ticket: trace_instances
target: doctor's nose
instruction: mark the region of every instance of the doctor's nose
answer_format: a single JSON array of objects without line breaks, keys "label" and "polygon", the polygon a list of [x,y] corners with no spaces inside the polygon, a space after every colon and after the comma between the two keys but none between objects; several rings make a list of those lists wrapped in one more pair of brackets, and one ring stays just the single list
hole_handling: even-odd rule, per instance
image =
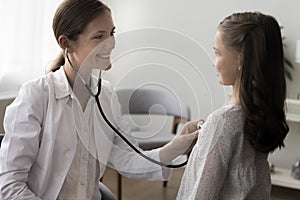
[{"label": "doctor's nose", "polygon": [[114,36],[110,36],[109,38],[104,41],[103,47],[108,50],[111,50],[115,48],[115,37]]}]

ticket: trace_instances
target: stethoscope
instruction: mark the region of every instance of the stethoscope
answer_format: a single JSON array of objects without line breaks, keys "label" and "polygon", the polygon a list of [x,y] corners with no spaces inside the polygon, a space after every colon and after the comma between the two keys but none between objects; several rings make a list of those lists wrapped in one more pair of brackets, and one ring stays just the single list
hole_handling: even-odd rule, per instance
[{"label": "stethoscope", "polygon": [[[92,90],[88,84],[86,82],[78,71],[76,71],[71,62],[68,55],[68,51],[67,47],[65,53],[68,61],[70,65],[73,70],[78,76],[91,96],[95,98],[97,106],[100,112],[102,117],[109,127],[132,149],[141,156],[147,160],[158,165],[169,168],[178,168],[182,167],[186,165],[188,161],[188,157],[185,162],[178,164],[165,164],[151,158],[147,156],[134,146],[118,129],[114,127],[114,126],[107,118],[103,110],[99,100],[99,96],[101,92],[102,81],[101,76],[101,71],[100,69],[97,86],[97,91],[95,95]],[[205,121],[199,121],[197,124],[197,129],[200,129]]]}]

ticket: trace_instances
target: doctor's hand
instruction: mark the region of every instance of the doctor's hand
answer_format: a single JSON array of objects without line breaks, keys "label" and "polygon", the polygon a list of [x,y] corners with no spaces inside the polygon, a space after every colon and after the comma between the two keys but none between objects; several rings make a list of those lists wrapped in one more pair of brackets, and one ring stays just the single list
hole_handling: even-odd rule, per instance
[{"label": "doctor's hand", "polygon": [[183,127],[179,134],[176,135],[173,140],[161,148],[160,153],[160,157],[161,161],[165,163],[169,163],[174,159],[180,155],[185,154],[190,152],[196,143],[201,125],[205,122],[203,121],[205,120],[201,119],[200,120],[187,122]]}]

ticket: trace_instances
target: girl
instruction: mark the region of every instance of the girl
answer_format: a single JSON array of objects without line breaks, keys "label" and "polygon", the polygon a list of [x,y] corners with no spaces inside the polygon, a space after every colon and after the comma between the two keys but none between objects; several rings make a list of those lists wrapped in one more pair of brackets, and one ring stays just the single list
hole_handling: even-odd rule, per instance
[{"label": "girl", "polygon": [[280,28],[276,20],[271,16],[256,12],[247,12],[243,13],[235,13],[223,20],[220,24],[216,33],[214,50],[216,55],[215,66],[220,83],[224,85],[232,85],[233,91],[231,98],[225,105],[211,114],[208,118],[201,131],[197,143],[192,151],[188,164],[185,170],[177,197],[178,200],[207,199],[270,199],[271,186],[268,160],[268,154],[276,149],[284,146],[283,141],[289,130],[285,119],[284,104],[286,96],[286,87],[283,64],[283,49]]}]

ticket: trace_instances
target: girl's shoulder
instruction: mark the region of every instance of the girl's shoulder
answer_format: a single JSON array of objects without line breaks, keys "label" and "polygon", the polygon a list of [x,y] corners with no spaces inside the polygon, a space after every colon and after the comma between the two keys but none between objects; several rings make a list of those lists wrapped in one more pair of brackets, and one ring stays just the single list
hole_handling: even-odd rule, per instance
[{"label": "girl's shoulder", "polygon": [[242,111],[241,106],[237,105],[225,105],[216,110],[212,113],[211,112],[211,116],[225,118],[242,118]]},{"label": "girl's shoulder", "polygon": [[243,128],[244,124],[244,118],[242,112],[241,107],[237,105],[225,105],[215,111],[208,117],[207,122],[209,122],[211,126],[218,130],[217,132],[228,132],[232,134],[235,133],[241,132]]}]

